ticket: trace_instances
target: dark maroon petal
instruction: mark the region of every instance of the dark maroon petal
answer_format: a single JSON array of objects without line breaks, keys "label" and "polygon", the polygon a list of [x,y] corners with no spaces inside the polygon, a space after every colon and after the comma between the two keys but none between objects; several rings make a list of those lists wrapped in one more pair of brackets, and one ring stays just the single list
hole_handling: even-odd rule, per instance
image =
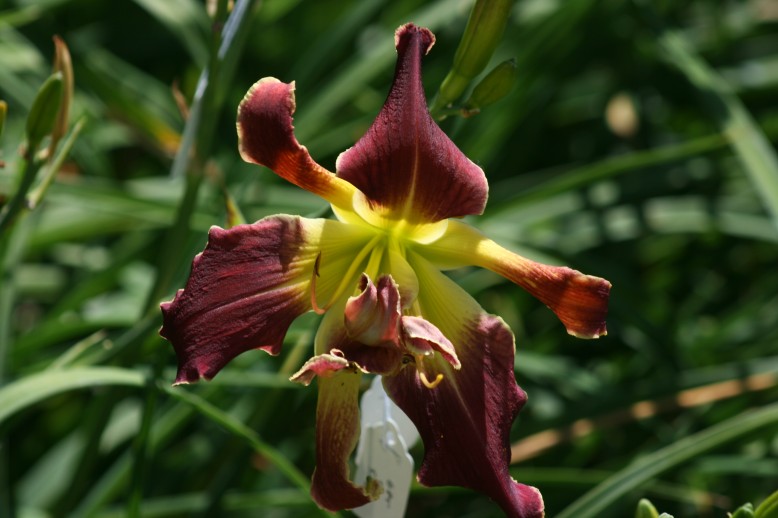
[{"label": "dark maroon petal", "polygon": [[329,377],[317,377],[319,390],[316,417],[316,466],[312,478],[311,495],[320,507],[332,511],[337,511],[361,506],[378,497],[381,489],[377,483],[368,483],[366,489],[355,485],[350,481],[349,458],[356,446],[360,431],[358,397],[361,374],[355,368],[338,370]]},{"label": "dark maroon petal", "polygon": [[397,29],[395,36],[398,59],[393,83],[385,104],[367,133],[352,147],[338,157],[336,167],[338,176],[353,184],[365,194],[373,208],[389,216],[414,222],[431,222],[453,217],[482,213],[487,199],[488,187],[483,171],[466,157],[433,121],[428,112],[421,77],[421,60],[435,42],[434,35],[427,29],[408,24]]},{"label": "dark maroon petal", "polygon": [[266,77],[254,84],[241,102],[238,111],[237,125],[240,154],[245,161],[266,166],[290,182],[322,197],[335,205],[347,208],[351,206],[351,201],[355,191],[353,186],[341,180],[313,160],[305,147],[299,144],[295,136],[292,116],[295,110],[294,83],[288,84],[271,77]]},{"label": "dark maroon petal", "polygon": [[507,516],[515,518],[541,518],[544,507],[539,490],[513,481],[509,473],[510,452],[509,431],[513,421],[526,401],[526,395],[516,384],[513,371],[514,345],[512,334],[501,319],[485,314],[479,320],[465,324],[460,334],[454,339],[462,366],[458,372],[441,361],[435,366],[444,373],[444,378],[435,388],[429,389],[420,381],[416,370],[409,365],[396,376],[384,378],[384,385],[389,395],[415,424],[424,442],[425,454],[417,479],[423,484],[430,486],[453,485],[467,487],[486,494],[499,504]]},{"label": "dark maroon petal", "polygon": [[195,382],[201,377],[210,379],[235,356],[251,349],[261,349],[271,354],[278,354],[286,331],[295,318],[310,309],[309,283],[316,251],[307,249],[306,223],[321,226],[317,221],[288,216],[273,216],[250,225],[241,225],[228,230],[212,227],[206,249],[194,259],[191,275],[184,290],[179,290],[174,300],[162,304],[163,322],[160,334],[172,343],[180,362],[175,383]]}]

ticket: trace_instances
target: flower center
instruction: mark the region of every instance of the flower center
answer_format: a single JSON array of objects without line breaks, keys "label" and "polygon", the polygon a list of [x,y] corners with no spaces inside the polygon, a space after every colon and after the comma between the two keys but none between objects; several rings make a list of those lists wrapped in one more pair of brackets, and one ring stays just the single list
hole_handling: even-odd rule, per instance
[{"label": "flower center", "polygon": [[370,202],[362,193],[357,191],[352,200],[352,210],[344,210],[333,205],[332,209],[338,219],[347,223],[370,227],[377,231],[384,232],[401,241],[407,241],[422,244],[428,244],[440,238],[448,228],[448,220],[443,220],[425,223],[413,222],[392,212],[382,211],[380,207],[372,206]]}]

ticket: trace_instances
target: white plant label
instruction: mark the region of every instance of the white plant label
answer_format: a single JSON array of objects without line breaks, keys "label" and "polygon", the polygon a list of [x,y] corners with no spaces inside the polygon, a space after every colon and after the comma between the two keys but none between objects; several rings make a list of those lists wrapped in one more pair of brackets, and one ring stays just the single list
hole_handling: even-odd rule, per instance
[{"label": "white plant label", "polygon": [[412,423],[388,397],[383,389],[380,377],[375,377],[370,389],[363,396],[361,403],[361,433],[357,450],[355,483],[362,484],[369,478],[379,481],[383,490],[381,497],[375,501],[353,510],[355,514],[361,518],[402,518],[405,514],[413,472],[413,460],[407,448],[418,440],[419,435]]}]

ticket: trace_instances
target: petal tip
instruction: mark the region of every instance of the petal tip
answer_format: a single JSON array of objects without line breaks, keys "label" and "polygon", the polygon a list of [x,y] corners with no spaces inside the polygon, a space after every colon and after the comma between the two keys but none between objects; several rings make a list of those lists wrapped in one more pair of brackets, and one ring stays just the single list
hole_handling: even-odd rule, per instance
[{"label": "petal tip", "polygon": [[419,27],[412,23],[406,23],[398,28],[395,32],[395,46],[398,52],[402,52],[408,44],[408,40],[416,36],[421,37],[425,56],[434,45],[436,40],[434,34],[428,29],[424,27]]}]

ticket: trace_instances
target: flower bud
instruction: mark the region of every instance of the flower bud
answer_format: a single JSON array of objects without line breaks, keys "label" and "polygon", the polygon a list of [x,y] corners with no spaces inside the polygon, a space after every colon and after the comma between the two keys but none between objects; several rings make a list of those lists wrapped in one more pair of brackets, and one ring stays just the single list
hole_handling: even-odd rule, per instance
[{"label": "flower bud", "polygon": [[464,34],[456,52],[453,65],[451,70],[442,83],[436,102],[436,107],[446,106],[460,96],[471,80],[484,70],[500,40],[504,31],[512,4],[512,0],[477,0],[470,15]]},{"label": "flower bud", "polygon": [[26,135],[29,149],[32,150],[36,149],[44,137],[52,132],[57,118],[62,101],[63,85],[62,74],[58,72],[51,75],[44,83],[39,90],[34,100],[26,122]]},{"label": "flower bud", "polygon": [[506,96],[515,86],[518,75],[518,71],[515,59],[509,59],[501,63],[491,70],[483,80],[478,83],[471,95],[464,105],[463,115],[468,116],[478,113],[480,109],[492,104]]},{"label": "flower bud", "polygon": [[652,503],[647,499],[644,498],[639,501],[635,514],[635,518],[658,518],[658,513],[656,509]]},{"label": "flower bud", "polygon": [[55,51],[54,72],[62,74],[62,100],[51,135],[51,143],[49,149],[49,155],[52,156],[58,142],[67,133],[70,108],[72,102],[74,86],[72,64],[70,54],[67,46],[61,38],[54,36]]}]

